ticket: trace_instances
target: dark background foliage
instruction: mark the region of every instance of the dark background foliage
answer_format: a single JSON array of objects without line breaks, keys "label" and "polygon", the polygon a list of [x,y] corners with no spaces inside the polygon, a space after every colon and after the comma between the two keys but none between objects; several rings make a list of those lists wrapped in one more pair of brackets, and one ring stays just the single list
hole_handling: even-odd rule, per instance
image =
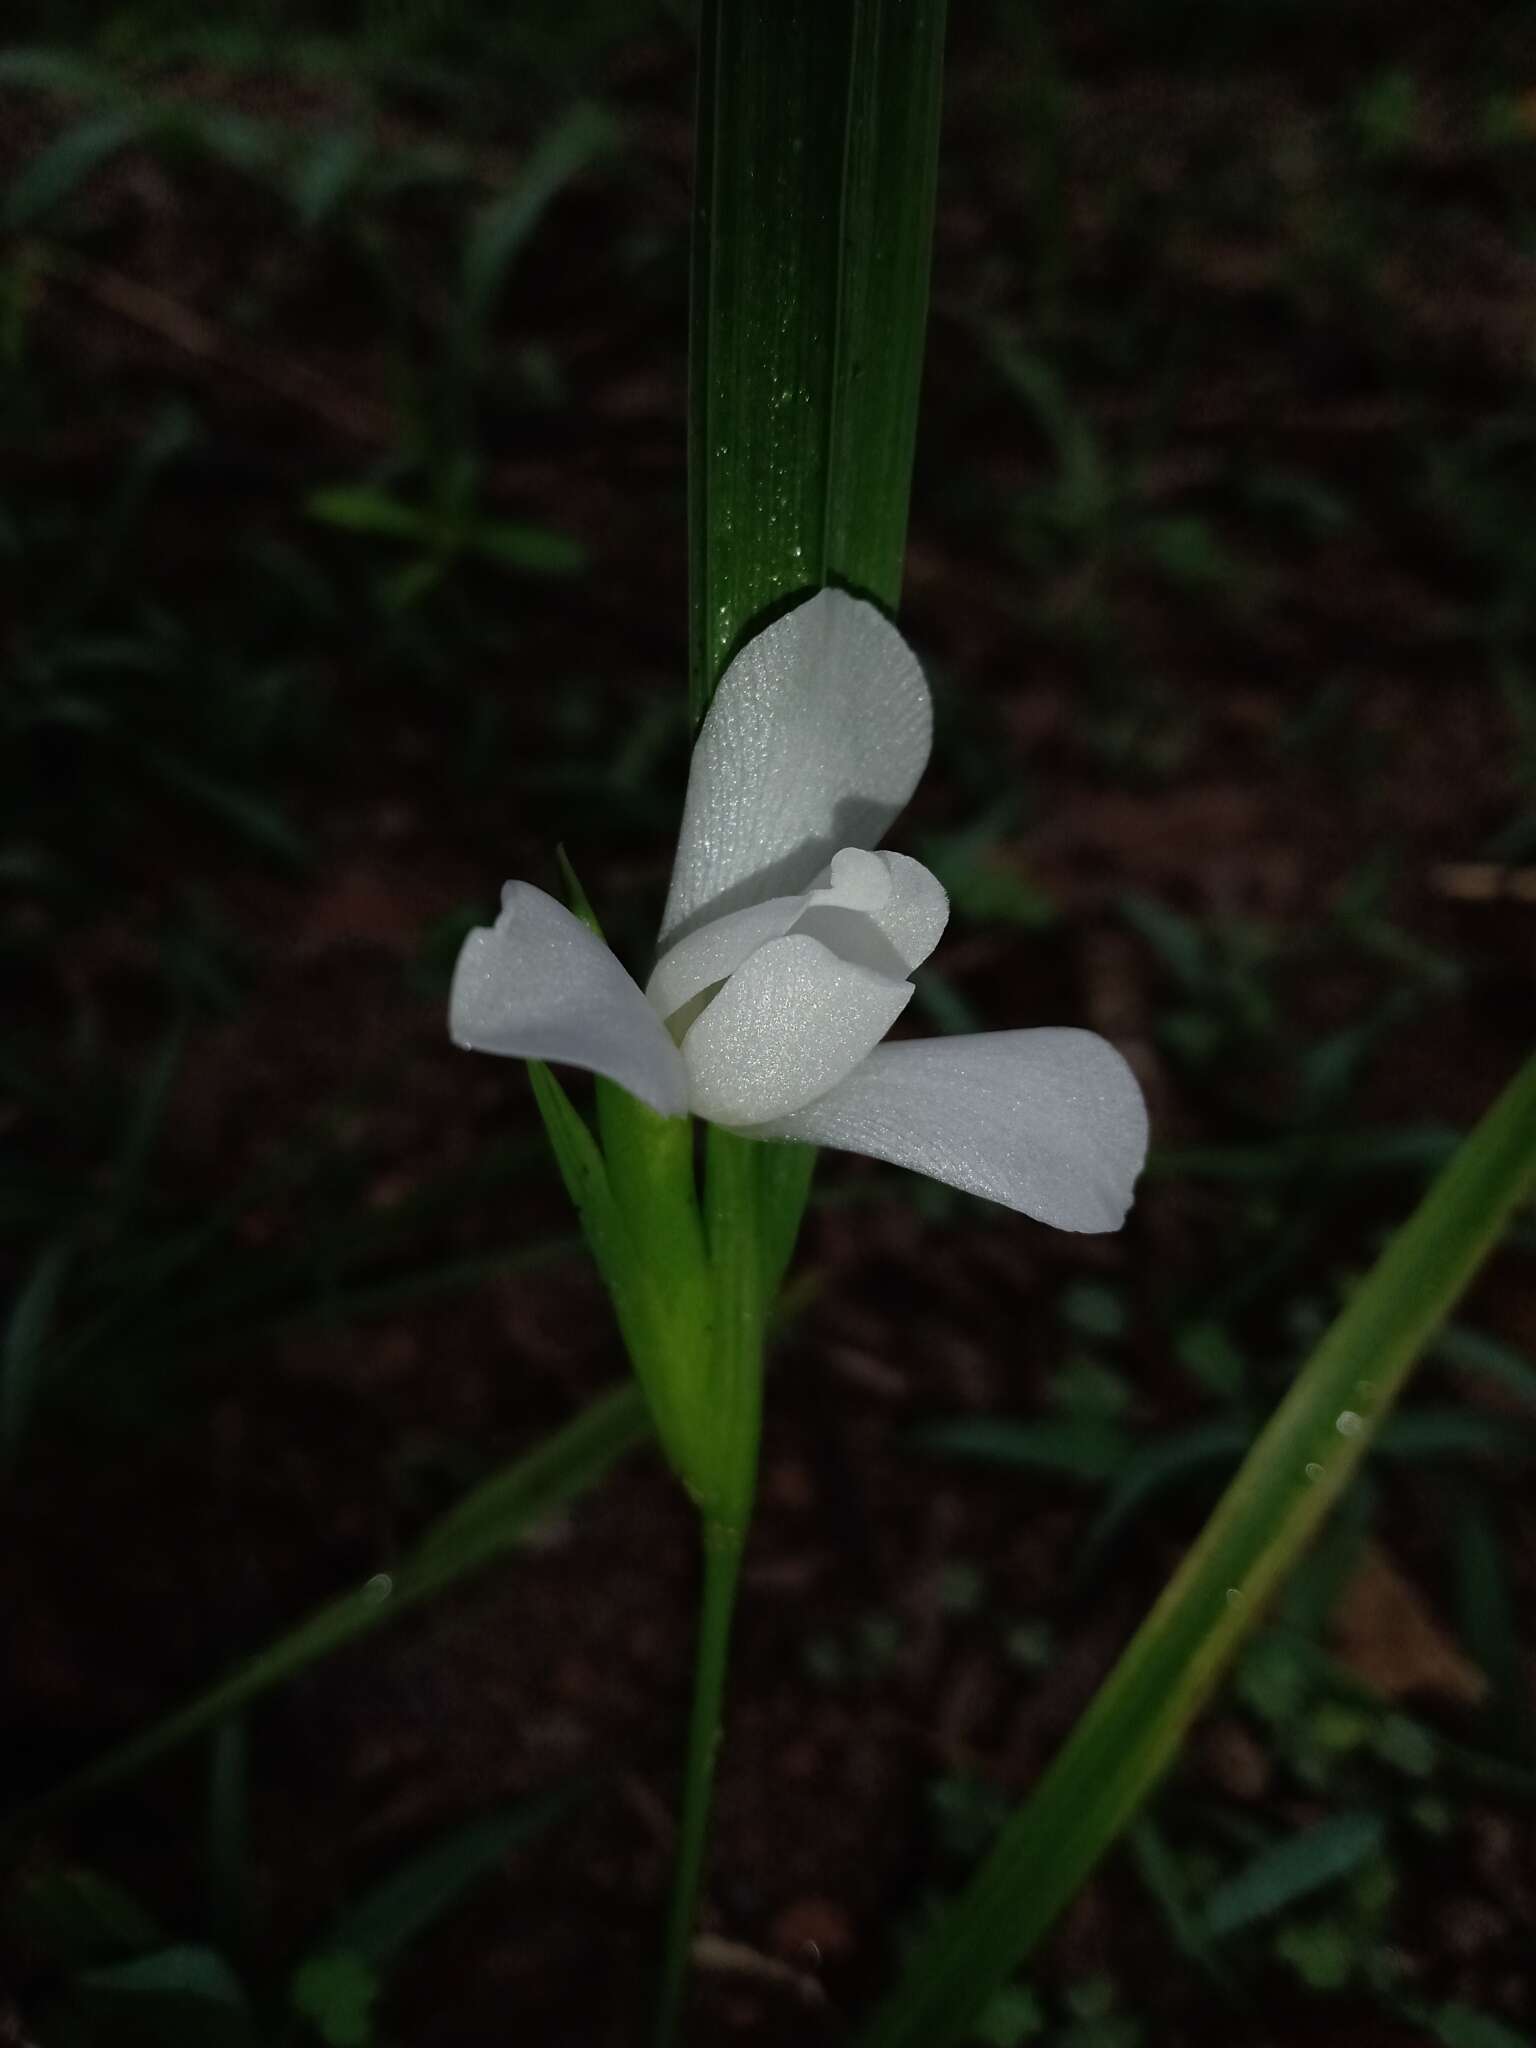
[{"label": "dark background foliage", "polygon": [[[19,1804],[395,1557],[432,1514],[620,1377],[623,1361],[512,1066],[453,1053],[442,1030],[448,965],[506,874],[547,882],[564,838],[618,945],[639,965],[658,914],[686,758],[683,414],[692,78],[686,10],[614,5],[212,9],[65,1],[10,9],[0,64],[0,551],[8,594],[0,767],[0,1219],[4,1794]],[[936,764],[899,836],[947,881],[955,922],[914,1006],[926,1031],[1071,1020],[1109,1032],[1137,1063],[1155,1108],[1155,1156],[1125,1236],[1076,1241],[861,1162],[826,1161],[771,1383],[761,1522],[748,1570],[695,2039],[835,2041],[1068,1727],[1352,1277],[1530,1044],[1536,959],[1536,18],[1529,8],[1094,3],[956,10],[905,623],[931,669],[941,718]],[[687,1509],[642,1454],[510,1564],[305,1675],[224,1734],[21,1842],[7,1874],[1,2039],[617,2043],[643,2037],[687,1680],[693,1571]],[[1536,2029],[1531,1724],[1536,1297],[1526,1224],[1434,1352],[1377,1462],[1144,1821],[987,2023],[995,2044],[1339,2041],[1509,2048]]]}]

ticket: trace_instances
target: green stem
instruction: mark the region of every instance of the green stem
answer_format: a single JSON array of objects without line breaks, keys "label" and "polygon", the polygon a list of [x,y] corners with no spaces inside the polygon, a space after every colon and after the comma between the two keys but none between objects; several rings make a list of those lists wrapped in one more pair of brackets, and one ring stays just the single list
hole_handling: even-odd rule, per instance
[{"label": "green stem", "polygon": [[690,1944],[697,1911],[711,1811],[715,1768],[722,1737],[722,1708],[732,1623],[744,1544],[741,1532],[707,1521],[703,1526],[703,1586],[678,1848],[668,1920],[662,1991],[655,2038],[658,2048],[669,2048],[676,2036],[687,1979]]},{"label": "green stem", "polygon": [[679,1847],[672,1891],[656,2037],[658,2048],[670,2048],[680,2016],[707,1841],[733,1610],[756,1485],[761,1418],[766,1291],[760,1224],[762,1147],[717,1126],[708,1126],[706,1144],[706,1225],[714,1295],[709,1491],[700,1498],[703,1540],[703,1582],[693,1701],[689,1726]]}]

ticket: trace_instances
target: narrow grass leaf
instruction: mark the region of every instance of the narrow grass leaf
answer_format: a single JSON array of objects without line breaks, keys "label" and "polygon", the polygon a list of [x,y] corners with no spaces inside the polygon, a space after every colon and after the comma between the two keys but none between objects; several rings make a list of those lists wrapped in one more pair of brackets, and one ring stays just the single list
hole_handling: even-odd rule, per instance
[{"label": "narrow grass leaf", "polygon": [[0,85],[84,99],[97,98],[120,89],[119,80],[111,74],[66,51],[45,47],[21,47],[0,53]]},{"label": "narrow grass leaf", "polygon": [[1175,1944],[1185,1956],[1218,1982],[1226,1981],[1213,1953],[1207,1931],[1190,1904],[1184,1873],[1157,1825],[1145,1816],[1130,1829],[1129,1844],[1143,1883],[1156,1901]]},{"label": "narrow grass leaf", "polygon": [[1427,2023],[1436,2040],[1446,2048],[1532,2048],[1532,2038],[1528,2033],[1516,2030],[1489,2014],[1461,2003],[1448,2003],[1427,2017]]},{"label": "narrow grass leaf", "polygon": [[[150,2042],[161,2048],[254,2048],[258,2038],[243,1988],[224,1958],[208,1947],[180,1946],[84,1973],[71,1988],[70,2003],[89,2015],[88,2025],[109,2028],[108,2039]],[[87,2038],[104,2038],[92,2032]]]},{"label": "narrow grass leaf", "polygon": [[324,1950],[355,1955],[375,1969],[381,1969],[446,1913],[468,1889],[518,1847],[536,1836],[571,1808],[575,1794],[564,1788],[528,1797],[457,1826],[356,1901],[338,1920]]},{"label": "narrow grass leaf", "polygon": [[65,203],[103,163],[146,133],[147,115],[138,108],[116,108],[83,118],[35,156],[6,192],[3,210],[3,224],[12,233],[30,230]]},{"label": "narrow grass leaf", "polygon": [[861,2039],[861,2048],[954,2048],[992,1992],[1019,1966],[1139,1808],[1271,1597],[1294,1567],[1355,1471],[1419,1355],[1494,1245],[1536,1178],[1536,1061],[1533,1057],[1473,1131],[1353,1294],[1257,1441],[1195,1545],[1030,1798],[1013,1818],[970,1886],[928,1933]]},{"label": "narrow grass leaf", "polygon": [[1262,1183],[1294,1180],[1304,1175],[1309,1179],[1348,1180],[1381,1173],[1398,1172],[1425,1174],[1439,1170],[1454,1153],[1460,1134],[1444,1126],[1407,1127],[1278,1139],[1263,1144],[1198,1147],[1154,1147],[1148,1161],[1147,1174],[1158,1179],[1194,1179]]},{"label": "narrow grass leaf", "polygon": [[209,1902],[213,1924],[224,1952],[238,1953],[244,1945],[249,1895],[249,1749],[247,1725],[241,1716],[233,1716],[214,1731],[209,1760],[207,1831],[207,1867]]},{"label": "narrow grass leaf", "polygon": [[579,541],[552,528],[524,523],[483,520],[472,528],[466,542],[471,551],[489,561],[531,575],[562,577],[580,573],[587,565],[587,551]]},{"label": "narrow grass leaf", "polygon": [[1219,1941],[1278,1914],[1284,1909],[1356,1871],[1380,1853],[1385,1839],[1384,1823],[1378,1813],[1358,1812],[1337,1815],[1267,1847],[1206,1898],[1202,1920],[1206,1938]]},{"label": "narrow grass leaf", "polygon": [[309,844],[276,806],[196,767],[161,748],[145,746],[140,749],[139,760],[169,788],[211,814],[240,837],[291,867],[306,867],[310,862]]},{"label": "narrow grass leaf", "polygon": [[1469,1409],[1424,1407],[1390,1418],[1381,1431],[1377,1450],[1382,1457],[1417,1463],[1488,1455],[1506,1461],[1528,1458],[1536,1452],[1536,1424]]},{"label": "narrow grass leaf", "polygon": [[53,1965],[72,1968],[118,1960],[162,1944],[166,1938],[151,1915],[132,1894],[90,1868],[54,1865],[22,1877],[5,1903],[3,1922],[7,1941]]},{"label": "narrow grass leaf", "polygon": [[1530,1755],[1536,1735],[1523,1676],[1523,1656],[1515,1596],[1505,1552],[1493,1515],[1484,1501],[1471,1495],[1462,1503],[1456,1534],[1457,1613],[1461,1638],[1472,1659],[1490,1681],[1491,1694],[1482,1720],[1487,1740],[1507,1753]]},{"label": "narrow grass leaf", "polygon": [[497,293],[512,264],[555,197],[600,154],[615,147],[619,131],[612,117],[596,106],[583,104],[567,113],[535,148],[512,188],[484,207],[474,223],[465,250],[462,275],[463,311],[467,330],[478,331],[490,317]]},{"label": "narrow grass leaf", "polygon": [[186,1037],[186,1022],[184,1018],[173,1025],[146,1066],[143,1077],[132,1103],[117,1163],[117,1199],[129,1197],[141,1179],[162,1128],[184,1052]]},{"label": "narrow grass leaf", "polygon": [[1021,1470],[1064,1475],[1094,1484],[1105,1480],[1124,1466],[1132,1453],[1133,1440],[1126,1431],[1110,1421],[1089,1417],[1031,1422],[1010,1421],[992,1417],[969,1417],[923,1426],[912,1433],[911,1441],[919,1449],[945,1456]]},{"label": "narrow grass leaf", "polygon": [[45,1797],[7,1819],[0,1831],[9,1835],[73,1807],[214,1726],[300,1672],[520,1546],[531,1529],[600,1481],[620,1458],[650,1438],[651,1427],[639,1387],[627,1383],[598,1400],[558,1432],[474,1490],[428,1532],[401,1563],[327,1605],[243,1663],[213,1687],[108,1754]]},{"label": "narrow grass leaf", "polygon": [[1079,1571],[1085,1575],[1095,1569],[1126,1529],[1158,1499],[1231,1471],[1240,1461],[1252,1442],[1254,1431],[1239,1420],[1220,1418],[1183,1429],[1138,1449],[1121,1467],[1112,1489],[1083,1544]]},{"label": "narrow grass leaf", "polygon": [[299,223],[312,233],[332,218],[342,205],[362,184],[374,153],[374,139],[367,127],[326,127],[300,156],[290,176],[290,197]]},{"label": "narrow grass leaf", "polygon": [[64,1238],[47,1247],[35,1262],[13,1305],[0,1351],[0,1464],[12,1469],[39,1389],[42,1366],[64,1279],[76,1254],[75,1242]]},{"label": "narrow grass leaf", "polygon": [[641,1390],[627,1381],[596,1401],[529,1453],[481,1484],[432,1526],[414,1549],[403,1592],[415,1577],[430,1582],[429,1591],[453,1581],[519,1543],[532,1526],[592,1487],[619,1458],[649,1439],[651,1431]]},{"label": "narrow grass leaf", "polygon": [[421,542],[430,538],[431,525],[425,513],[376,488],[361,485],[324,487],[311,492],[304,501],[305,510],[311,519],[350,532]]},{"label": "narrow grass leaf", "polygon": [[384,1988],[377,1973],[360,1957],[344,1951],[319,1951],[305,1960],[293,1973],[289,1985],[289,2005],[328,2048],[372,2048],[377,2039],[373,2012]]},{"label": "narrow grass leaf", "polygon": [[1471,1378],[1489,1380],[1536,1410],[1536,1365],[1524,1352],[1486,1332],[1453,1322],[1441,1332],[1435,1343],[1432,1357]]}]

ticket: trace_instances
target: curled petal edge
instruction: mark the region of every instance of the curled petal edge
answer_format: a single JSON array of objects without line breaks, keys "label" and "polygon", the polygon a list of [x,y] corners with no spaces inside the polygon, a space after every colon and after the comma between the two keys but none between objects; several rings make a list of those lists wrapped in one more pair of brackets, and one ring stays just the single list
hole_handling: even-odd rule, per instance
[{"label": "curled petal edge", "polygon": [[607,1076],[665,1117],[687,1114],[687,1074],[680,1054],[652,1005],[606,944],[552,896],[526,883],[508,882],[495,925],[472,930],[461,949],[454,972],[449,1005],[450,1036],[460,1047],[508,1056],[568,1064]]}]

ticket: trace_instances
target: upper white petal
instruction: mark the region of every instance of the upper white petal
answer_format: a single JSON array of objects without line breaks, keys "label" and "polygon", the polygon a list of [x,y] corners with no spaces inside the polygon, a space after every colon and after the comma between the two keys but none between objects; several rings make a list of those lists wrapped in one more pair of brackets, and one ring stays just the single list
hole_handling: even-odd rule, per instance
[{"label": "upper white petal", "polygon": [[841,961],[812,936],[792,935],[762,945],[745,961],[691,1026],[682,1042],[691,1107],[701,1116],[726,1125],[753,1124],[789,1114],[839,1082],[875,1047],[911,999],[911,984]]},{"label": "upper white petal", "polygon": [[611,950],[556,899],[526,883],[510,882],[503,891],[502,910],[494,926],[471,931],[458,957],[450,997],[450,1034],[457,1045],[487,1052],[567,1063],[608,1076],[664,1116],[682,1115],[688,1107],[683,1060],[656,1012]]},{"label": "upper white petal", "polygon": [[893,1161],[1063,1229],[1088,1232],[1115,1230],[1123,1221],[1147,1150],[1148,1120],[1140,1088],[1126,1061],[1107,1041],[1081,1029],[1049,1028],[897,1043],[877,1048],[839,1084],[793,1113],[764,1120],[750,1135],[822,1144]]},{"label": "upper white petal", "polygon": [[683,821],[661,935],[663,951],[700,924],[745,906],[806,890],[839,847],[873,847],[905,804],[925,767],[931,746],[932,706],[922,672],[901,635],[872,605],[829,588],[767,627],[736,656],[722,677],[694,750]]}]

